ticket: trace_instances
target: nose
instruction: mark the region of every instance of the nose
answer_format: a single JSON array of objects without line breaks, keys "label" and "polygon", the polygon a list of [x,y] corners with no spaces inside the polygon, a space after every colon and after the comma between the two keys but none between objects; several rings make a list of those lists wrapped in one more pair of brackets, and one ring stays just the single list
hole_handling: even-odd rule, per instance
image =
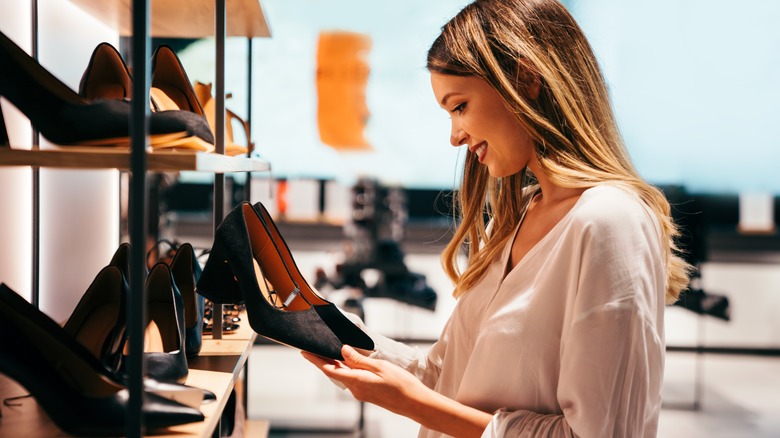
[{"label": "nose", "polygon": [[455,147],[458,147],[466,143],[468,135],[460,127],[453,123],[452,125],[450,141],[451,145]]}]

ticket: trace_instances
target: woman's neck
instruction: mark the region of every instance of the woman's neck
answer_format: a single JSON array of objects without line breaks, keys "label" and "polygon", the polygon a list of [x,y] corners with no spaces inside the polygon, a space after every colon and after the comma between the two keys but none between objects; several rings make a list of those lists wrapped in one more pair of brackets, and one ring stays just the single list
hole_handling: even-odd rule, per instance
[{"label": "woman's neck", "polygon": [[535,206],[544,208],[549,205],[553,205],[557,203],[573,197],[579,197],[585,190],[585,188],[571,188],[558,185],[552,182],[549,177],[540,167],[537,161],[532,161],[528,166],[529,170],[534,174],[540,187],[540,191],[534,199]]}]

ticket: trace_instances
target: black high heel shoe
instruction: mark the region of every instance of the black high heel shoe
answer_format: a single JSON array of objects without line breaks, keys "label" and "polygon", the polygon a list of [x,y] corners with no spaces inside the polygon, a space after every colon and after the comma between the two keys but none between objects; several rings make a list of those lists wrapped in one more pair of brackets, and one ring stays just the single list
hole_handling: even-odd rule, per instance
[{"label": "black high heel shoe", "polygon": [[184,383],[188,375],[188,366],[183,341],[183,333],[182,328],[184,323],[182,298],[173,280],[169,266],[161,262],[154,265],[148,274],[146,281],[147,307],[148,319],[145,340],[146,344],[144,354],[147,376],[158,381]]},{"label": "black high heel shoe", "polygon": [[318,295],[301,274],[287,244],[283,238],[270,215],[262,203],[258,202],[252,206],[266,229],[286,269],[290,274],[296,287],[300,292],[307,303],[313,306],[322,319],[340,339],[342,343],[366,350],[374,350],[373,340],[364,332],[348,319],[335,305]]},{"label": "black high heel shoe", "polygon": [[121,350],[124,344],[126,331],[125,310],[125,301],[128,294],[128,285],[120,269],[116,266],[108,265],[100,271],[81,299],[63,327],[64,331],[80,343],[108,369],[113,370],[118,368],[121,360]]},{"label": "black high heel shoe", "polygon": [[[72,339],[55,323],[27,302],[4,284],[0,284],[0,337],[0,371],[27,389],[54,423],[65,432],[79,436],[119,436],[125,434],[124,425],[128,402],[128,389],[107,377],[103,368],[83,347]],[[203,421],[204,417],[198,410],[152,394],[144,393],[143,418],[147,430],[157,430],[171,426]]]},{"label": "black high heel shoe", "polygon": [[314,308],[301,298],[300,290],[296,287],[265,228],[250,204],[245,201],[233,209],[217,228],[212,250],[197,285],[197,292],[214,302],[236,304],[245,303],[250,325],[257,333],[274,341],[329,358],[342,359],[340,351],[343,344],[325,323]]},{"label": "black high heel shoe", "polygon": [[[120,53],[111,44],[103,42],[94,49],[87,68],[83,74],[79,89],[79,95],[89,100],[121,99],[128,100],[132,97],[132,76]],[[152,142],[151,146],[156,150],[165,149],[178,149],[188,151],[213,152],[213,135],[199,135],[199,133],[192,133],[188,135],[184,135],[179,138],[174,138]],[[150,96],[150,107],[155,114],[166,109],[178,110],[180,108],[162,108],[156,99],[168,99],[164,95],[160,95],[159,91],[152,86]],[[203,116],[195,111],[187,111]]]},{"label": "black high heel shoe", "polygon": [[117,49],[111,44],[103,42],[94,49],[87,67],[82,76],[79,87],[79,95],[89,100],[106,99],[130,99],[132,95],[132,78],[129,69]]},{"label": "black high heel shoe", "polygon": [[[181,111],[190,113],[202,119],[205,125],[208,126],[208,121],[196,96],[192,85],[178,57],[170,46],[162,45],[155,50],[152,59],[152,71],[150,96],[158,112],[163,113],[169,111],[179,112]],[[204,142],[197,137],[192,136],[179,142],[177,146],[181,148],[200,149],[209,152],[214,152],[213,140]]]},{"label": "black high heel shoe", "polygon": [[[147,253],[147,264],[161,262],[169,264],[175,285],[182,297],[184,322],[184,339],[186,355],[190,358],[197,356],[202,348],[202,339],[205,299],[195,292],[195,285],[200,276],[202,270],[195,254],[194,248],[188,243],[180,244],[161,239],[154,248]],[[161,253],[159,249],[161,245],[168,245],[168,250]]]},{"label": "black high heel shoe", "polygon": [[[63,330],[86,349],[90,354],[99,360],[114,381],[123,383],[127,381],[126,374],[122,368],[123,350],[127,340],[126,319],[126,302],[129,288],[122,267],[126,270],[130,246],[123,242],[115,252],[110,264],[100,271],[64,325]],[[197,406],[203,401],[212,401],[217,398],[213,392],[168,381],[159,381],[147,373],[144,383],[145,391],[191,406]],[[161,372],[158,366],[151,371],[153,375],[166,374]]]},{"label": "black high heel shoe", "polygon": [[150,92],[159,103],[161,110],[182,110],[191,112],[206,119],[204,111],[195,93],[192,83],[189,79],[180,60],[172,48],[167,45],[159,45],[153,54],[152,59],[152,80]]},{"label": "black high heel shoe", "polygon": [[1,105],[0,106],[0,148],[5,147],[10,147],[10,142],[8,136]]},{"label": "black high heel shoe", "polygon": [[[191,331],[186,324],[187,307],[195,306],[194,317],[202,319],[203,305],[198,304],[203,300],[194,291],[195,275],[200,275],[201,269],[190,244],[182,244],[184,250],[177,260],[178,248],[170,248],[174,253],[173,260],[169,256],[152,257],[153,250],[147,251],[147,269],[151,269],[147,276],[147,306],[155,308],[154,314],[160,321],[153,321],[159,330],[163,329],[159,324],[165,327],[165,353],[161,352],[152,353],[159,358],[152,361],[157,364],[146,369],[150,377],[167,382],[181,381],[187,377],[186,344],[182,342],[190,332],[193,356],[199,352],[202,344],[202,327],[199,323]],[[122,243],[113,256],[110,264],[120,267],[126,279],[129,274],[129,259],[131,247],[129,243]],[[216,398],[208,391],[205,396],[207,400]],[[187,257],[187,247],[191,253],[189,261]],[[151,273],[156,267],[158,271],[153,277]],[[173,325],[174,321],[178,323],[177,329]],[[166,273],[158,272],[165,269]],[[153,317],[150,310],[149,317]]]},{"label": "black high heel shoe", "polygon": [[[60,145],[111,146],[129,146],[129,135],[130,105],[127,101],[113,99],[93,101],[84,99],[50,73],[5,35],[0,33],[0,87],[0,96],[4,97],[25,114],[46,139]],[[210,138],[213,144],[213,135],[204,119],[188,112],[171,112],[153,113],[150,119],[150,144],[155,144],[190,135],[196,135],[201,138]]]}]

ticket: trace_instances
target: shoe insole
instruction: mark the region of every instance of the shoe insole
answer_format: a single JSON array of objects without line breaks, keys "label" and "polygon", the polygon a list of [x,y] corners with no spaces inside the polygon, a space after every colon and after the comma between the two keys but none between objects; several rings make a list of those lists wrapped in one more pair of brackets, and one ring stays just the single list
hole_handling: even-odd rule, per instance
[{"label": "shoe insole", "polygon": [[[145,352],[172,352],[180,349],[179,341],[178,326],[175,316],[175,312],[168,304],[156,305],[150,302],[148,311],[150,319],[149,325],[147,328],[147,335],[145,339],[145,343],[150,350],[145,349]],[[157,333],[153,333],[156,329]]]},{"label": "shoe insole", "polygon": [[[114,138],[90,140],[81,141],[73,144],[74,146],[103,147],[129,147],[130,137],[114,137]],[[189,134],[185,131],[170,133],[162,134],[153,134],[149,136],[150,145],[154,148],[158,144],[166,144],[185,137]]]},{"label": "shoe insole", "polygon": [[[309,309],[310,305],[303,299],[299,292],[295,297],[290,297],[290,293],[295,289],[295,284],[290,277],[287,270],[273,244],[270,240],[262,225],[251,207],[244,207],[249,210],[245,216],[250,235],[256,279],[261,291],[268,301],[277,307],[284,305],[285,310],[297,311]],[[275,301],[270,298],[270,288],[274,288],[277,296]]]},{"label": "shoe insole", "polygon": [[121,84],[113,83],[99,83],[90,85],[86,92],[88,98],[93,99],[99,98],[108,100],[111,99],[123,99],[129,96],[128,91]]},{"label": "shoe insole", "polygon": [[[146,328],[144,334],[144,347],[143,351],[146,353],[166,353],[176,351],[180,348],[176,340],[177,336],[175,332],[171,332],[170,324],[163,323],[161,327],[156,323],[153,314],[159,312],[154,312],[149,308],[149,313],[152,318]],[[130,356],[129,343],[126,343],[123,352],[125,356]],[[177,330],[174,324],[173,330]],[[162,328],[167,326],[167,328]]]},{"label": "shoe insole", "polygon": [[272,219],[265,209],[261,207],[260,213],[268,225],[269,234],[268,238],[276,242],[279,249],[279,256],[281,260],[290,270],[291,275],[297,281],[302,293],[305,297],[306,301],[314,305],[323,305],[329,303],[321,298],[300,273],[289,249],[277,229]]},{"label": "shoe insole", "polygon": [[157,104],[160,110],[183,110],[192,112],[201,115],[199,109],[192,106],[185,93],[177,87],[162,83],[158,83],[150,89],[150,94]]},{"label": "shoe insole", "polygon": [[180,150],[190,152],[213,152],[215,147],[211,144],[196,136],[189,136],[162,143],[152,144],[152,150]]},{"label": "shoe insole", "polygon": [[[162,338],[161,331],[154,321],[150,321],[144,333],[144,345],[143,350],[145,353],[154,352],[165,352],[164,345]],[[127,342],[123,350],[123,354],[126,356],[130,356],[129,346],[129,342]]]},{"label": "shoe insole", "polygon": [[272,293],[273,285],[269,284],[264,276],[259,264],[256,259],[253,259],[254,270],[257,283],[264,298],[273,306],[279,308],[283,308],[283,303],[280,296],[276,293]]},{"label": "shoe insole", "polygon": [[108,339],[113,332],[113,328],[116,323],[116,317],[119,311],[119,305],[115,303],[111,303],[96,307],[84,318],[80,327],[71,335],[80,343],[94,356],[99,359],[103,353],[103,349]]}]

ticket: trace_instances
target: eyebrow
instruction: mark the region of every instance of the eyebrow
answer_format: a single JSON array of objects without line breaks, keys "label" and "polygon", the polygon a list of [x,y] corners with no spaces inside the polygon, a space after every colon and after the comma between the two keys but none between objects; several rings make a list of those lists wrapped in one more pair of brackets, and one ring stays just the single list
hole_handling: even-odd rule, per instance
[{"label": "eyebrow", "polygon": [[445,94],[445,95],[441,100],[440,102],[442,107],[446,106],[446,103],[449,98],[453,95],[460,94],[459,92],[455,91]]}]

